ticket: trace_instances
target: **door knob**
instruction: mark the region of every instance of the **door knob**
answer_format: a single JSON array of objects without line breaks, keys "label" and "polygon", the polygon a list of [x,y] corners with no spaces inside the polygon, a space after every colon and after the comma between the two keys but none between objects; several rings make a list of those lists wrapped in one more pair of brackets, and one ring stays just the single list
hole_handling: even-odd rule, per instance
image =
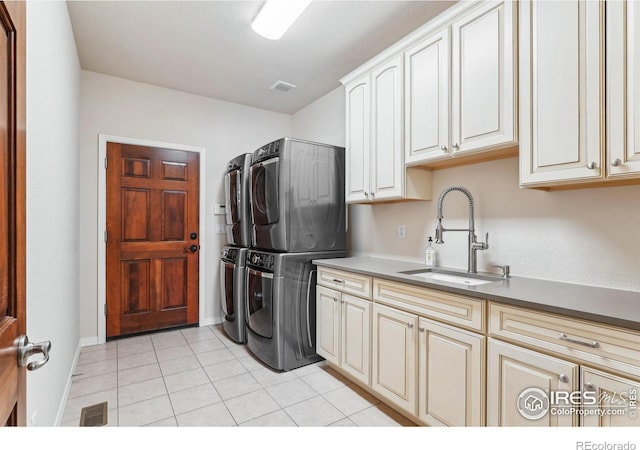
[{"label": "door knob", "polygon": [[[18,347],[18,364],[21,368],[26,366],[29,371],[33,371],[38,369],[45,365],[49,360],[49,352],[51,348],[51,341],[45,341],[38,343],[31,343],[26,335],[24,335],[19,338]],[[38,354],[39,353],[45,356],[41,359],[33,362],[28,362],[28,359],[33,355]]]},{"label": "door knob", "polygon": [[185,248],[185,252],[190,251],[192,253],[198,252],[199,246],[194,244],[189,247]]}]

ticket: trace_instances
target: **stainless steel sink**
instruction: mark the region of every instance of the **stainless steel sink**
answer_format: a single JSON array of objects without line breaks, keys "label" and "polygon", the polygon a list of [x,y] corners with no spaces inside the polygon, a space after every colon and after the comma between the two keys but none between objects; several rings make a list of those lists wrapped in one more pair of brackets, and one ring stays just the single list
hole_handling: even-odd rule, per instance
[{"label": "stainless steel sink", "polygon": [[505,280],[501,277],[496,275],[484,274],[476,274],[440,268],[428,268],[426,269],[422,269],[399,272],[400,273],[417,277],[427,280],[439,281],[469,286],[476,286]]}]

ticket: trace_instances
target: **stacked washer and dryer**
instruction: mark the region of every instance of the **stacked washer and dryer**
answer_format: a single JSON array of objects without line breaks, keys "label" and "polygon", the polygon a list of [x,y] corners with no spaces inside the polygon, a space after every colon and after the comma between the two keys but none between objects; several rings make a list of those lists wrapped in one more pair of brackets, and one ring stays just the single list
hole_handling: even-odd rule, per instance
[{"label": "stacked washer and dryer", "polygon": [[[315,332],[316,318],[315,294],[316,270],[313,259],[346,257],[345,148],[290,138],[284,138],[265,145],[254,152],[248,171],[244,169],[240,183],[247,182],[250,219],[250,244],[244,263],[244,291],[240,293],[240,265],[238,246],[224,247],[237,257],[235,263],[225,260],[224,251],[221,271],[225,312],[225,330],[233,338],[229,328],[236,330],[239,325],[238,314],[244,314],[245,335],[249,350],[264,363],[278,370],[289,370],[323,359],[316,354]],[[233,227],[232,207],[233,199],[227,198],[227,230]],[[228,314],[230,298],[233,298],[235,316]],[[225,185],[233,186],[233,179],[228,172]],[[234,291],[231,295],[227,293],[227,287],[232,285]],[[227,190],[232,198],[233,188]],[[243,199],[242,194],[236,194],[236,198]],[[244,302],[239,302],[237,297],[243,297]]]}]

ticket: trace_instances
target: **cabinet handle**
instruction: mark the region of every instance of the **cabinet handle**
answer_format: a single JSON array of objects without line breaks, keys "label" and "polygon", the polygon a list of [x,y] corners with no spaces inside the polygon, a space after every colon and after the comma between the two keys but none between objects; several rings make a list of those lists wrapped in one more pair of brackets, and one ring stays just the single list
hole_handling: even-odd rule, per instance
[{"label": "cabinet handle", "polygon": [[569,377],[565,374],[560,374],[559,377],[558,376],[560,382],[565,383],[569,383]]},{"label": "cabinet handle", "polygon": [[587,342],[571,338],[566,334],[564,333],[560,333],[559,338],[561,340],[593,348],[595,348],[599,347],[599,343],[596,341],[591,341]]},{"label": "cabinet handle", "polygon": [[611,163],[612,166],[617,167],[621,165],[622,163],[621,159],[617,158]]},{"label": "cabinet handle", "polygon": [[415,326],[411,323],[407,323],[407,327],[411,329]]},{"label": "cabinet handle", "polygon": [[597,163],[595,162],[590,162],[587,166],[588,169],[593,170],[591,169],[596,169],[597,167]]},{"label": "cabinet handle", "polygon": [[335,278],[331,280],[334,282],[344,284],[345,282],[344,280],[336,279]]},{"label": "cabinet handle", "polygon": [[443,145],[439,148],[445,153],[446,153],[448,149],[447,145]]},{"label": "cabinet handle", "polygon": [[426,328],[422,327],[417,328],[419,329],[419,332],[423,332],[426,330],[424,329]]}]

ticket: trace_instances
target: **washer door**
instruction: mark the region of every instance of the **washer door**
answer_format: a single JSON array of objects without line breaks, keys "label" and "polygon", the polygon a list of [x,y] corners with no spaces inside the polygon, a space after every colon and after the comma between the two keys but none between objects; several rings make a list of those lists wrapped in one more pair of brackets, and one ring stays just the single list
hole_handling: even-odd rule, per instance
[{"label": "washer door", "polygon": [[259,335],[265,338],[273,338],[273,273],[265,272],[246,267],[246,305],[247,325],[250,330]]},{"label": "washer door", "polygon": [[234,302],[234,274],[236,266],[232,262],[222,261],[220,272],[222,303],[222,309],[225,320],[232,322],[236,320],[236,314]]},{"label": "washer door", "polygon": [[251,202],[251,212],[253,224],[258,226],[262,226],[277,223],[279,219],[278,202],[278,186],[279,164],[279,158],[272,158],[263,162],[257,163],[251,166],[250,170],[251,190],[250,188]]}]

